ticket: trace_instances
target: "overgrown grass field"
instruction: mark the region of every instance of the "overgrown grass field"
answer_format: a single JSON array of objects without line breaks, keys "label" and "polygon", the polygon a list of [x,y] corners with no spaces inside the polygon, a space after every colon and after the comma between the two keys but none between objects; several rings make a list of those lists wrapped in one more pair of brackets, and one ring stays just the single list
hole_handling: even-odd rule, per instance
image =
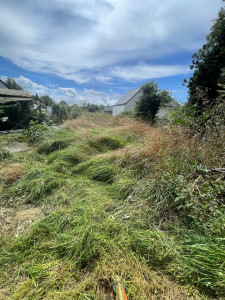
[{"label": "overgrown grass field", "polygon": [[107,300],[114,299],[113,284],[119,280],[124,284],[129,299],[225,299],[225,186],[224,175],[213,170],[224,165],[224,130],[221,134],[220,140],[216,141],[210,136],[201,137],[179,128],[159,127],[151,127],[144,123],[129,119],[117,118],[102,114],[87,114],[74,121],[66,122],[61,128],[37,129],[24,134],[8,134],[0,137],[0,299],[103,299]]}]

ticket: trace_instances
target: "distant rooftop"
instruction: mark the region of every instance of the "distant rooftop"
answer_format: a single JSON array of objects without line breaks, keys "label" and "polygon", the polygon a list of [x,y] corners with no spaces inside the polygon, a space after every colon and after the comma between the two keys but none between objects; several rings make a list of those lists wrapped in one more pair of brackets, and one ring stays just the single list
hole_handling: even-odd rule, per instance
[{"label": "distant rooftop", "polygon": [[137,88],[129,91],[117,102],[116,103],[114,106],[121,105],[123,105],[129,102],[140,90],[140,88]]}]

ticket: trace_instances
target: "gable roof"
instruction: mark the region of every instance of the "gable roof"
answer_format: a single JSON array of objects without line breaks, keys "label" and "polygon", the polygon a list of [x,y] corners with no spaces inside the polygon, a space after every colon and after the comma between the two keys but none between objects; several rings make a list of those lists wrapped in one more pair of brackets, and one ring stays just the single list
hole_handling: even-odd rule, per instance
[{"label": "gable roof", "polygon": [[6,89],[0,88],[0,102],[1,104],[8,103],[21,102],[28,101],[32,101],[32,99],[29,93],[30,92],[22,91],[23,90]]},{"label": "gable roof", "polygon": [[120,105],[124,105],[130,101],[140,90],[140,88],[136,88],[136,89],[131,90],[126,93],[118,102],[116,102],[114,106]]}]

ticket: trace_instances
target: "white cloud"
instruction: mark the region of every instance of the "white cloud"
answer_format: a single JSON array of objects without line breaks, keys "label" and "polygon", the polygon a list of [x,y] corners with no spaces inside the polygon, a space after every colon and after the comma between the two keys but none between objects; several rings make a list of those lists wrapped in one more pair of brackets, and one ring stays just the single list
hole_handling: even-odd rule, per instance
[{"label": "white cloud", "polygon": [[[58,87],[54,85],[48,84],[46,86],[40,85],[23,76],[17,78],[13,78],[23,89],[29,91],[31,95],[36,93],[40,96],[44,95],[48,95],[56,102],[64,101],[70,105],[75,104],[81,105],[83,102],[87,102],[100,105],[101,104],[108,105],[112,105],[122,96],[118,93],[114,92],[111,90],[105,92],[103,91],[99,91],[92,89],[88,89],[78,90],[75,88],[70,88]],[[1,76],[0,79],[5,80],[7,79],[7,76]]]},{"label": "white cloud", "polygon": [[120,94],[110,91],[106,92],[98,91],[91,89],[78,90],[74,88],[63,88],[59,87],[56,89],[52,89],[48,91],[48,95],[52,98],[57,102],[64,101],[70,105],[75,104],[81,105],[82,103],[87,102],[100,105],[100,104],[109,105],[113,105],[121,96]]},{"label": "white cloud", "polygon": [[19,78],[14,78],[15,81],[26,90],[30,91],[31,94],[45,94],[48,90],[48,88],[42,85],[40,85],[34,82],[29,79],[22,76],[17,77]]},{"label": "white cloud", "polygon": [[148,65],[144,63],[139,63],[138,65],[121,66],[116,66],[112,68],[111,72],[112,76],[128,81],[140,81],[148,79],[154,79],[164,77],[177,75],[182,74],[187,74],[189,71],[189,66],[177,65]]},{"label": "white cloud", "polygon": [[[184,66],[166,66],[164,71],[161,66],[151,66],[149,62],[171,54],[175,54],[181,51],[193,51],[200,47],[212,24],[211,20],[216,16],[219,9],[222,5],[220,0],[166,0],[162,1],[154,0],[144,0],[140,2],[133,0],[47,0],[43,1],[35,0],[30,1],[24,0],[0,0],[0,17],[1,21],[0,32],[0,38],[1,42],[0,55],[28,70],[55,74],[67,79],[71,79],[78,83],[85,83],[91,81],[109,81],[115,76],[124,80],[147,79],[147,75],[154,78],[165,76],[186,72]],[[124,64],[130,65],[132,71],[130,77]],[[135,70],[144,73],[135,75]],[[144,62],[141,68],[140,62]]]}]

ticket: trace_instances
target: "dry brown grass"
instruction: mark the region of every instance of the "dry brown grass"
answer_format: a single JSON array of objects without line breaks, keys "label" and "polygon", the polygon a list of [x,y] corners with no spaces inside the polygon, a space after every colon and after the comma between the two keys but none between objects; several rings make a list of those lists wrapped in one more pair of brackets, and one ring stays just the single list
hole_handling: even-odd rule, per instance
[{"label": "dry brown grass", "polygon": [[23,210],[17,211],[13,209],[0,208],[0,234],[5,235],[3,234],[8,235],[17,236],[23,233],[29,229],[33,221],[38,218],[42,215],[42,210],[39,208],[30,208],[24,207],[24,209]]},{"label": "dry brown grass", "polygon": [[[84,136],[88,138],[87,134],[90,128],[97,129],[102,128],[102,130],[107,127],[107,132],[121,135],[134,134],[143,141],[144,145],[142,149],[133,149],[132,154],[134,157],[140,156],[152,158],[159,163],[163,161],[162,157],[166,155],[174,156],[185,155],[197,160],[200,159],[204,165],[212,168],[215,167],[224,167],[225,153],[221,145],[225,140],[225,135],[222,130],[219,138],[216,138],[215,132],[212,131],[203,138],[197,133],[193,135],[188,129],[176,127],[177,128],[165,127],[154,127],[145,122],[127,118],[113,117],[107,114],[100,113],[98,114],[85,114],[75,120],[65,122],[65,127],[83,132]],[[127,151],[123,151],[121,159],[125,158]]]},{"label": "dry brown grass", "polygon": [[[156,127],[150,126],[144,122],[132,120],[133,119],[125,119],[123,125],[116,128],[116,132],[126,134],[132,132],[142,139],[144,144],[143,147],[136,148],[129,152],[134,160],[140,157],[153,160],[160,164],[163,168],[163,162],[165,157],[178,157],[185,156],[200,162],[205,166],[209,168],[218,167],[224,167],[225,155],[225,134],[221,132],[220,138],[216,139],[215,135],[211,132],[202,138],[199,133],[193,134],[188,129],[176,127],[177,128],[165,127]],[[122,153],[121,161],[127,157],[127,151]]]},{"label": "dry brown grass", "polygon": [[6,167],[3,167],[0,172],[0,177],[3,181],[4,183],[9,184],[13,183],[20,179],[22,179],[26,172],[26,166],[22,164],[12,164]]},{"label": "dry brown grass", "polygon": [[113,117],[107,114],[103,113],[85,113],[77,119],[70,121],[66,121],[64,124],[65,127],[71,129],[90,128],[96,128],[103,127],[101,128],[107,127],[118,126],[121,124],[123,124],[123,120],[121,118],[117,117]]},{"label": "dry brown grass", "polygon": [[108,300],[113,299],[112,286],[117,279],[121,281],[127,289],[127,293],[128,299],[156,300],[159,299],[169,300],[204,299],[199,294],[190,290],[186,287],[175,283],[168,277],[158,273],[152,270],[134,256],[126,257],[121,254],[120,256],[116,255],[105,254],[101,261],[97,265],[94,273],[96,277],[93,281],[97,283],[96,287],[101,300],[102,299]]},{"label": "dry brown grass", "polygon": [[191,137],[186,131],[181,129],[167,128],[152,128],[152,130],[148,132],[145,139],[145,143],[144,152],[151,157],[158,158],[165,154],[170,155],[175,155],[181,153],[189,155],[194,156],[198,155],[200,150],[200,141],[197,135]]},{"label": "dry brown grass", "polygon": [[225,127],[223,127],[219,133],[219,135],[217,132],[213,131],[206,135],[202,144],[201,150],[204,158],[205,164],[209,165],[209,167],[225,167]]}]

